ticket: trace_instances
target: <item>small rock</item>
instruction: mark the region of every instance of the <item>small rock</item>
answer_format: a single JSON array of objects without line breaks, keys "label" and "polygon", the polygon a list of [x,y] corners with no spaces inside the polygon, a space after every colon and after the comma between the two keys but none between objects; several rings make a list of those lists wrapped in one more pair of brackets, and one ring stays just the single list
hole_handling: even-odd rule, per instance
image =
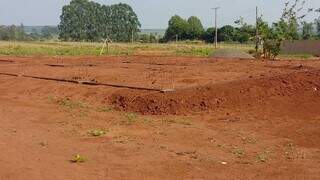
[{"label": "small rock", "polygon": [[227,162],[221,162],[222,165],[227,165]]}]

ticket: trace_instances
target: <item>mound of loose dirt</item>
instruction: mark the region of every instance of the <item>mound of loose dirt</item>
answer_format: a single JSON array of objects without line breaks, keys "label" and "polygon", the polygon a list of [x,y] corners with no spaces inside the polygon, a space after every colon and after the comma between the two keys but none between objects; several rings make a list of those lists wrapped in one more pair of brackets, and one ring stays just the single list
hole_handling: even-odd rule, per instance
[{"label": "mound of loose dirt", "polygon": [[243,51],[236,49],[218,49],[209,57],[219,58],[223,58],[232,59],[236,58],[245,59],[254,59],[251,55]]},{"label": "mound of loose dirt", "polygon": [[311,71],[302,71],[294,72],[290,74],[280,75],[272,77],[266,77],[257,79],[249,78],[249,79],[220,84],[210,85],[204,87],[200,87],[180,90],[170,93],[154,93],[137,91],[123,90],[113,94],[108,100],[119,110],[137,112],[143,114],[161,115],[166,114],[189,114],[192,112],[197,112],[211,110],[240,108],[247,107],[274,107],[281,108],[289,104],[292,106],[297,106],[302,103],[307,103],[305,107],[315,108],[319,107],[320,103],[320,70],[315,70]]}]

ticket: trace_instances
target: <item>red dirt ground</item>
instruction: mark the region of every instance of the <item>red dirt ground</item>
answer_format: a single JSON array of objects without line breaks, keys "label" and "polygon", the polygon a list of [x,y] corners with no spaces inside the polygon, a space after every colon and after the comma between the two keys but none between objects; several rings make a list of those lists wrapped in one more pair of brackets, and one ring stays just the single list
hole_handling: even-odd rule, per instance
[{"label": "red dirt ground", "polygon": [[[19,77],[0,75],[0,150],[0,179],[13,180],[102,179],[252,179],[320,179],[320,61],[267,61],[245,60],[225,60],[219,59],[151,56],[119,57],[0,57],[0,73],[5,73],[74,80],[92,80],[102,83],[161,89],[176,89],[166,93],[102,86],[92,86]],[[88,132],[96,129],[104,129],[106,134],[99,137],[91,137]],[[82,163],[73,163],[69,161],[77,154],[84,156],[86,160]]]}]

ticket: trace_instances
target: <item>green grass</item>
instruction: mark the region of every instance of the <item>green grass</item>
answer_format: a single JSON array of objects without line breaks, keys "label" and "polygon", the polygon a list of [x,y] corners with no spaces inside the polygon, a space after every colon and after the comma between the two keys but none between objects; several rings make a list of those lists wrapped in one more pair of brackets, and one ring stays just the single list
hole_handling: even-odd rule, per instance
[{"label": "green grass", "polygon": [[[58,43],[52,42],[54,43],[44,42],[43,43],[37,42],[0,42],[0,55],[28,56],[70,56],[95,55],[99,55],[100,51],[102,45],[97,43]],[[111,55],[127,55],[131,53],[131,50],[124,47],[112,46],[109,51]]]},{"label": "green grass", "polygon": [[[82,56],[86,55],[93,56],[99,56],[103,43],[75,42],[12,42],[0,41],[0,55],[21,56]],[[211,44],[206,44],[202,43],[196,44],[192,44],[184,42],[180,42],[178,43],[160,44],[124,43],[111,43],[109,47],[109,53],[105,50],[103,55],[113,55],[117,56],[134,55],[143,55],[147,54],[162,55],[185,56],[189,56],[206,57],[214,52],[214,46]],[[252,45],[230,44],[220,44],[218,48],[233,48],[242,49],[245,51],[247,51],[253,47]]]},{"label": "green grass", "polygon": [[[77,42],[14,42],[0,41],[0,55],[17,56],[99,56],[103,43]],[[103,55],[121,56],[140,55],[164,55],[179,56],[202,57],[207,57],[212,54],[214,54],[214,48],[213,44],[182,42],[176,43],[158,44],[128,43],[111,43],[109,46],[109,51],[104,51]],[[238,44],[220,43],[217,47],[224,49],[236,49],[248,52],[254,48],[254,44]],[[282,54],[278,57],[281,59],[309,59],[313,57],[311,54]]]},{"label": "green grass", "polygon": [[131,112],[129,113],[124,113],[123,115],[124,119],[123,123],[127,125],[130,125],[137,121],[139,117],[136,113]]},{"label": "green grass", "polygon": [[72,110],[70,109],[83,108],[88,108],[88,105],[83,102],[79,101],[74,101],[67,98],[62,98],[64,99],[59,99],[57,102],[58,104],[67,109],[68,109]]},{"label": "green grass", "polygon": [[60,106],[62,110],[71,115],[72,117],[77,118],[82,118],[87,117],[89,110],[91,107],[86,103],[81,101],[75,100],[70,99],[66,97],[62,98],[54,97],[56,96],[49,95],[48,97],[48,101],[52,103],[56,104]]}]

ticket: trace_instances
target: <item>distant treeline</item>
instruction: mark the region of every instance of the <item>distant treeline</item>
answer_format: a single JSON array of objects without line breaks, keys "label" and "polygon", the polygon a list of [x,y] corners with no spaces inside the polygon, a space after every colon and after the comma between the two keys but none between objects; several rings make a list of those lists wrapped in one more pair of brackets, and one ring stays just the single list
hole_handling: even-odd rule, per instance
[{"label": "distant treeline", "polygon": [[[19,25],[21,26],[12,25],[10,26],[0,26],[0,40],[5,41],[37,41],[54,40],[58,40],[59,34],[59,30],[57,26],[27,26]],[[149,30],[151,29],[146,30],[142,29],[138,34],[134,36],[134,41],[138,42],[147,43],[154,43],[159,42],[159,41],[163,36],[163,31],[165,30]],[[112,41],[116,42],[118,41],[114,40]],[[101,41],[103,40],[102,38]]]},{"label": "distant treeline", "polygon": [[35,41],[52,39],[57,37],[58,32],[58,28],[53,26],[45,26],[40,29],[31,29],[31,30],[28,34],[26,31],[26,27],[22,24],[19,26],[14,25],[8,26],[0,26],[0,40],[9,41]]},{"label": "distant treeline", "polygon": [[[177,15],[173,16],[168,23],[168,27],[164,35],[157,32],[143,34],[139,33],[141,25],[137,16],[132,7],[127,4],[121,3],[109,6],[104,5],[88,0],[71,0],[70,4],[63,6],[60,18],[60,24],[56,27],[48,26],[32,30],[26,33],[24,25],[16,26],[0,26],[0,40],[13,40],[30,41],[34,40],[59,39],[62,41],[83,41],[96,42],[103,41],[107,39],[113,42],[128,42],[132,41],[147,42],[167,42],[171,41],[198,40],[210,43],[214,41],[215,28],[211,28],[205,29],[198,17],[193,16],[187,19],[184,19]],[[278,45],[282,40],[316,39],[320,39],[320,17],[316,18],[314,22],[307,22],[303,21],[304,17],[311,12],[318,13],[316,16],[320,13],[320,9],[306,9],[307,13],[302,13],[304,9],[305,1],[301,0],[292,0],[292,3],[286,3],[281,18],[276,22],[270,25],[262,19],[262,16],[258,18],[257,26],[245,23],[243,18],[239,18],[234,25],[228,25],[218,28],[218,41],[246,43],[249,42],[258,42],[265,45],[264,47],[268,47],[267,42],[272,44],[276,41]]]},{"label": "distant treeline", "polygon": [[[170,41],[183,40],[202,40],[206,42],[213,42],[214,40],[215,28],[209,28],[205,30],[199,18],[193,16],[186,20],[175,14],[170,20],[168,24],[169,24],[164,37],[162,41],[166,42]],[[244,22],[245,21],[241,18],[235,22],[235,26],[229,25],[224,26],[218,29],[218,36],[217,40],[220,42],[235,42],[244,43],[256,40],[255,39],[256,33],[256,28],[254,25],[250,25]],[[296,40],[303,39],[307,40],[312,39],[320,39],[320,17],[316,19],[315,18],[315,22],[304,22],[290,29],[290,33],[291,39]],[[261,29],[262,30],[269,29],[270,35],[275,37],[279,35],[285,33],[282,31],[289,31],[289,30],[282,21],[275,23],[273,23],[271,27],[265,22],[263,22],[260,16],[258,23]]]}]

